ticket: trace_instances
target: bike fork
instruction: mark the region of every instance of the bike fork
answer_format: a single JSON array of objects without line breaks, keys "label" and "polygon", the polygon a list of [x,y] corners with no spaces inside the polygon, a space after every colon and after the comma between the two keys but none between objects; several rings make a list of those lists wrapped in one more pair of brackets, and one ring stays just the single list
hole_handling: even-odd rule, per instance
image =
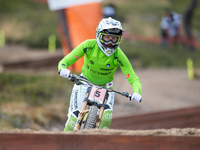
[{"label": "bike fork", "polygon": [[[86,110],[87,104],[86,100],[85,102],[84,100],[82,107],[81,112],[79,113],[77,121],[75,126],[74,131],[80,130],[81,124],[82,121],[86,113],[88,113],[89,110]],[[99,112],[99,113],[96,124],[95,125],[95,129],[99,129],[100,123],[101,125],[101,121],[104,111],[104,107],[100,107]],[[107,102],[107,98],[104,103],[105,105]]]},{"label": "bike fork", "polygon": [[[95,125],[95,129],[99,129],[100,123],[101,125],[101,121],[104,111],[104,107],[100,107],[99,111],[99,115],[97,121]],[[105,105],[107,102],[107,98],[104,103]]]},{"label": "bike fork", "polygon": [[99,113],[97,121],[95,125],[95,129],[99,129],[100,123],[101,125],[101,120],[103,115],[104,109],[104,107],[102,107],[99,109]]},{"label": "bike fork", "polygon": [[80,130],[81,124],[82,121],[85,115],[88,111],[87,109],[86,111],[87,103],[88,102],[84,101],[82,107],[81,111],[78,115],[78,118],[75,126],[74,131]]}]

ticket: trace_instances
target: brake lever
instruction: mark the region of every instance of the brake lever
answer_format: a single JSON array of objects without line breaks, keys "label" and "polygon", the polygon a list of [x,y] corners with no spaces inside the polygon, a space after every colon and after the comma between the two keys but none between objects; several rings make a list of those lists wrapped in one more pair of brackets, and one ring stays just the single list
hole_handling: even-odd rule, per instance
[{"label": "brake lever", "polygon": [[78,82],[77,80],[75,84],[78,85],[84,84],[82,82],[78,80]]},{"label": "brake lever", "polygon": [[127,92],[122,92],[122,96],[123,95],[127,97],[130,98],[132,96]]},{"label": "brake lever", "polygon": [[74,74],[70,74],[69,77],[72,79],[69,79],[73,82],[75,82],[79,81],[79,77],[78,76]]}]

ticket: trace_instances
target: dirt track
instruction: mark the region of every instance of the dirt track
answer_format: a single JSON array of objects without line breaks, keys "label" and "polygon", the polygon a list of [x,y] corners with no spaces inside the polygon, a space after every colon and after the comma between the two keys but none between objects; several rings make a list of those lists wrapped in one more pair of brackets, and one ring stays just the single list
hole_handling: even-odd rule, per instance
[{"label": "dirt track", "polygon": [[[106,149],[116,149],[116,147],[120,149],[120,146],[123,146],[123,149],[129,148],[144,149],[163,149],[161,150],[170,149],[199,149],[200,147],[199,137],[184,137],[186,134],[182,134],[183,137],[177,137],[178,133],[177,131],[183,131],[186,133],[193,133],[193,135],[199,135],[199,129],[195,128],[190,130],[170,129],[171,133],[177,133],[171,137],[167,137],[167,134],[157,136],[153,133],[163,133],[170,130],[149,130],[149,132],[140,131],[144,135],[115,135],[119,132],[115,130],[109,130],[111,135],[102,135],[102,131],[92,136],[88,133],[84,135],[74,134],[68,134],[54,133],[49,135],[49,133],[26,133],[21,134],[12,132],[0,133],[0,149],[12,149],[14,146],[20,149],[42,149],[46,148],[51,149],[63,149],[67,146],[74,149],[79,149],[79,146],[89,146],[93,147],[92,143],[96,143],[101,149],[106,147],[105,142],[109,136],[109,140],[111,141],[110,148]],[[126,120],[130,122],[130,118],[138,117],[139,118],[150,113],[160,113],[164,111],[175,110],[197,106],[200,106],[200,99],[199,101],[200,93],[199,91],[200,87],[200,80],[189,81],[187,77],[187,72],[185,68],[181,69],[149,69],[135,70],[142,83],[143,91],[143,99],[142,103],[131,102],[127,100],[122,96],[116,95],[116,100],[113,113],[113,125],[116,118],[129,118]],[[30,64],[25,67],[25,71],[34,71],[35,73],[34,65],[38,65],[41,58],[48,62],[48,58],[53,57],[59,57],[62,55],[62,51],[58,51],[54,54],[50,54],[45,51],[28,51],[25,47],[11,46],[6,46],[5,48],[0,50],[1,54],[0,59],[0,64],[12,62],[18,63],[22,60],[29,60]],[[132,92],[131,86],[127,83],[126,79],[122,73],[116,73],[114,81],[114,85],[116,89],[129,92]],[[57,62],[54,66],[46,67],[46,70],[39,68],[36,72],[43,73],[57,74]],[[8,68],[3,68],[8,71],[24,71],[24,67],[17,69]],[[125,127],[127,122],[123,122],[121,128]],[[200,117],[193,119],[200,120]],[[32,61],[37,63],[32,63],[30,59],[35,61]],[[188,122],[192,121],[187,118]],[[80,139],[81,140],[82,145],[80,145]],[[97,138],[99,142],[96,142]],[[6,142],[9,141],[9,144]]]},{"label": "dirt track", "polygon": [[[112,150],[131,149],[135,149],[142,150],[140,149],[151,150],[178,150],[176,149],[186,150],[190,149],[194,150],[198,150],[200,146],[200,136],[189,135],[188,133],[194,132],[199,134],[200,130],[194,131],[197,129],[173,129],[173,130],[135,131],[111,130],[92,130],[84,131],[73,133],[72,132],[66,133],[48,133],[42,132],[38,133],[30,132],[24,132],[16,133],[18,132],[4,133],[0,133],[0,147],[2,150],[6,149],[7,150],[28,150],[26,149],[33,150],[42,150],[46,149],[51,150],[61,150],[67,149],[80,150],[80,149],[84,150],[93,149],[97,150],[106,149]],[[177,137],[178,133],[185,133],[185,137],[179,134]],[[177,134],[174,136],[175,132]]]}]

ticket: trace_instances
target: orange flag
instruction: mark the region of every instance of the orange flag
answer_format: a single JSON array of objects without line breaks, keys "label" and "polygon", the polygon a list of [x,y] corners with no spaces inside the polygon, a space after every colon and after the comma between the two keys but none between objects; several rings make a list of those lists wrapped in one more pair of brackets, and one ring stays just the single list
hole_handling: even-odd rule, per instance
[{"label": "orange flag", "polygon": [[[49,8],[49,9],[53,11],[57,10],[59,22],[58,27],[58,32],[60,36],[63,49],[64,55],[66,55],[82,42],[88,39],[92,39],[96,38],[96,28],[98,24],[102,18],[101,4],[101,0],[80,0],[72,1],[60,0],[56,0],[56,4],[54,0],[48,0]],[[70,67],[71,72],[81,72],[81,68],[82,68],[84,58],[80,58],[77,62]]]}]

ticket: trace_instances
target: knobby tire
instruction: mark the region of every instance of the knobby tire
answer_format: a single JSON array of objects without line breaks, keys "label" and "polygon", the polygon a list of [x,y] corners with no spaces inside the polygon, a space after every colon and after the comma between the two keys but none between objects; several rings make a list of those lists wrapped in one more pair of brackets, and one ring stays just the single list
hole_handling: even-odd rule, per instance
[{"label": "knobby tire", "polygon": [[96,106],[90,106],[90,110],[89,110],[87,118],[84,125],[83,129],[89,129],[94,128],[94,127],[96,120],[97,113],[98,109]]}]

